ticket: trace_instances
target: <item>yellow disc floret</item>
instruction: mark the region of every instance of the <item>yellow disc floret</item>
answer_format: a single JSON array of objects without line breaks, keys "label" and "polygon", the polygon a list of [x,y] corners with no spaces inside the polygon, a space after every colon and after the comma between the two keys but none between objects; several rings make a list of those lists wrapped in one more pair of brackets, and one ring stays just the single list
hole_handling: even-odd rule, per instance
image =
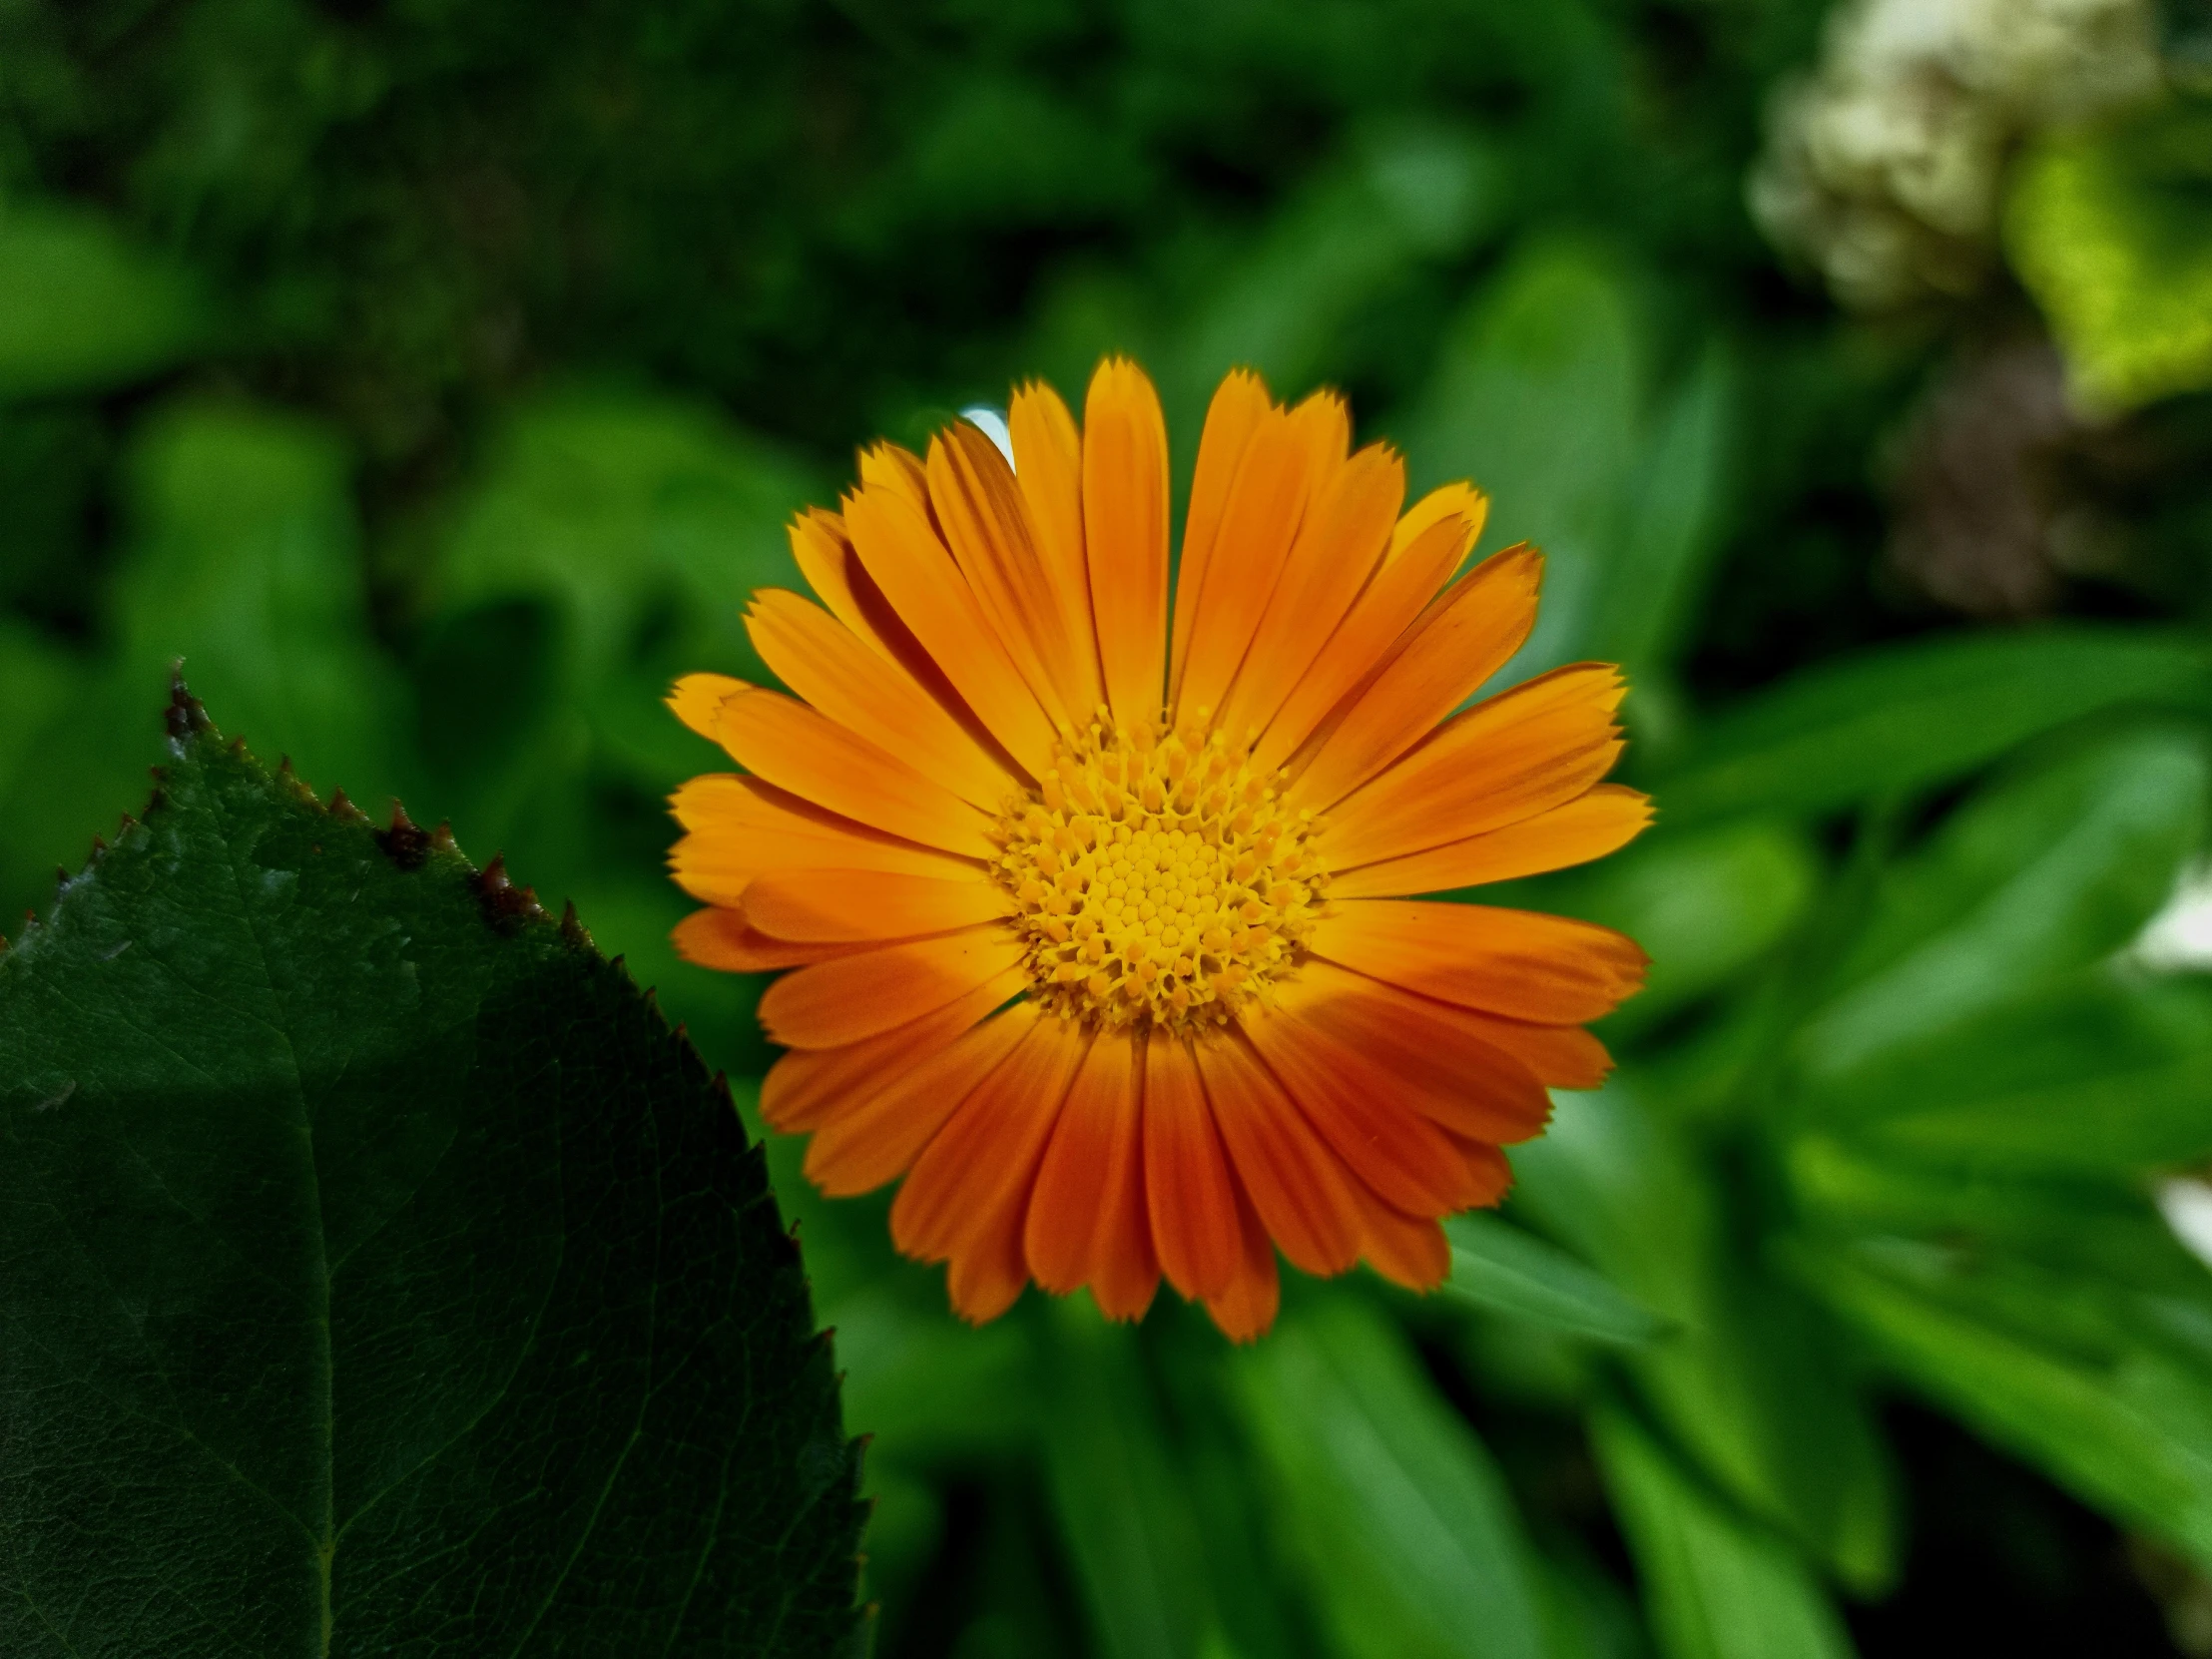
[{"label": "yellow disc floret", "polygon": [[1313,816],[1282,807],[1283,773],[1258,773],[1221,732],[1207,733],[1205,711],[1178,730],[1164,721],[1123,731],[1102,712],[1086,734],[1062,745],[1057,763],[1030,796],[1010,802],[1001,826],[1006,845],[997,868],[1017,906],[1015,924],[1027,935],[1034,996],[1065,1014],[1105,1028],[1152,1022],[1183,1031],[1225,1022],[1243,998],[1266,995],[1270,981],[1295,962],[1325,900],[1326,874],[1308,845],[1320,826]]}]

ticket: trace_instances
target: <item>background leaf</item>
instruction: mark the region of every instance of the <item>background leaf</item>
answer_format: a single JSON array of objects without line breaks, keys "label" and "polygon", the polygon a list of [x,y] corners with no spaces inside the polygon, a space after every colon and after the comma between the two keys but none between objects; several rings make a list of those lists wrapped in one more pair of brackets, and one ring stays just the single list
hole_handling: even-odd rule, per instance
[{"label": "background leaf", "polygon": [[1796,1043],[1798,1055],[1817,1083],[1831,1083],[1878,1059],[1886,1048],[1924,1038],[2025,991],[2110,955],[2135,935],[2171,891],[2183,860],[2202,840],[2207,775],[2202,743],[2194,735],[2153,731],[2101,746],[2010,782],[1956,812],[1925,852],[1900,864],[1876,899],[1864,933],[1840,970],[1849,987],[1813,1016]]},{"label": "background leaf", "polygon": [[141,247],[101,216],[71,206],[10,200],[0,212],[0,401],[63,390],[102,389],[170,365],[212,334],[204,291],[184,270]]},{"label": "background leaf", "polygon": [[1943,1250],[1889,1246],[1806,1258],[1808,1269],[1834,1304],[1873,1338],[1893,1365],[1919,1388],[1961,1411],[1991,1436],[2020,1448],[2095,1500],[2112,1505],[2203,1560],[2212,1559],[2212,1388],[2205,1385],[2206,1334],[2212,1332],[2212,1299],[2199,1292],[2196,1308],[2159,1326],[2154,1305],[2086,1276],[2058,1276],[1998,1268],[1991,1272]]},{"label": "background leaf", "polygon": [[1614,1288],[1610,1282],[1555,1248],[1488,1213],[1472,1212],[1451,1218],[1444,1226],[1451,1245],[1452,1269],[1444,1287],[1454,1295],[1491,1310],[1601,1341],[1633,1344],[1651,1341],[1665,1333],[1665,1323]]},{"label": "background leaf", "polygon": [[1402,1342],[1379,1317],[1352,1300],[1334,1299],[1298,1311],[1242,1367],[1243,1393],[1257,1439],[1280,1489],[1283,1521],[1304,1561],[1338,1648],[1347,1655],[1535,1659],[1544,1648],[1526,1548],[1494,1464],[1478,1441],[1427,1392]]},{"label": "background leaf", "polygon": [[2074,627],[1945,639],[1874,652],[1800,676],[1717,722],[1663,783],[1670,822],[1679,825],[1733,811],[1823,812],[1874,797],[1933,785],[1974,769],[2039,733],[2115,704],[2185,698],[2200,693],[2210,656],[2195,640],[2151,633]]},{"label": "background leaf", "polygon": [[1593,1443],[1646,1585],[1660,1648],[1669,1659],[1848,1659],[1855,1649],[1813,1575],[1782,1541],[1731,1509],[1717,1495],[1700,1487],[1632,1416],[1617,1408],[1606,1408],[1593,1420]]}]

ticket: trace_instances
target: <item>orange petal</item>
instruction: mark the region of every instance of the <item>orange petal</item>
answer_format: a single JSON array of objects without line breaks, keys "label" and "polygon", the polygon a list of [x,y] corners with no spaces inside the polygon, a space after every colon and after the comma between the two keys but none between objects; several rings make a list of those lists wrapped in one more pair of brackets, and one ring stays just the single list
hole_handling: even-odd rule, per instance
[{"label": "orange petal", "polygon": [[1051,767],[1056,731],[921,508],[898,490],[870,484],[845,498],[845,523],[864,569],[968,708],[1014,760],[1034,778]]},{"label": "orange petal", "polygon": [[1512,1165],[1498,1146],[1479,1143],[1462,1143],[1462,1153],[1471,1178],[1478,1184],[1481,1194],[1472,1207],[1479,1208],[1493,1207],[1500,1203],[1510,1189],[1513,1181]]},{"label": "orange petal", "polygon": [[1612,1061],[1601,1041],[1579,1026],[1515,1020],[1459,1008],[1458,1017],[1471,1022],[1482,1039],[1519,1060],[1547,1089],[1589,1090],[1599,1087],[1612,1069]]},{"label": "orange petal", "polygon": [[1014,453],[1016,481],[1025,502],[1038,556],[1058,607],[1072,654],[1068,669],[1075,675],[1076,707],[1086,719],[1106,701],[1100,674],[1084,550],[1081,439],[1071,415],[1056,391],[1037,380],[1015,389],[1008,411],[1009,434]]},{"label": "orange petal", "polygon": [[1412,1216],[1395,1209],[1363,1187],[1358,1197],[1362,1207],[1362,1255],[1369,1265],[1385,1279],[1418,1293],[1433,1290],[1448,1277],[1451,1263],[1449,1243],[1437,1219]]},{"label": "orange petal", "polygon": [[955,882],[880,871],[813,869],[760,875],[746,888],[742,908],[749,924],[778,939],[834,943],[910,937],[981,924],[1009,914],[1012,906],[1004,888],[986,874]]},{"label": "orange petal", "polygon": [[1438,1000],[1541,1023],[1578,1024],[1601,1017],[1640,986],[1649,960],[1632,938],[1595,924],[1537,912],[1434,900],[1371,899],[1335,904],[1309,941],[1315,955]]},{"label": "orange petal", "polygon": [[1468,524],[1467,543],[1469,547],[1478,539],[1487,515],[1488,497],[1463,480],[1441,486],[1429,492],[1398,520],[1391,533],[1383,561],[1386,565],[1395,561],[1435,524],[1454,516]]},{"label": "orange petal", "polygon": [[668,706],[688,728],[711,741],[720,742],[718,723],[720,705],[729,697],[754,689],[747,683],[721,674],[695,673],[681,678],[675,684],[666,700]]},{"label": "orange petal", "polygon": [[1510,550],[1486,561],[1452,587],[1423,614],[1376,677],[1347,705],[1286,793],[1289,801],[1326,810],[1428,736],[1444,718],[1508,661],[1533,628],[1542,562],[1531,550]]},{"label": "orange petal", "polygon": [[1273,1075],[1338,1157],[1370,1187],[1399,1210],[1432,1216],[1450,1213],[1478,1201],[1478,1192],[1447,1134],[1396,1098],[1396,1080],[1326,1032],[1298,1016],[1252,1006],[1239,1017],[1241,1025]]},{"label": "orange petal", "polygon": [[998,850],[987,832],[992,821],[948,790],[805,704],[771,691],[751,690],[723,701],[718,725],[725,749],[755,776],[825,809],[908,839],[970,857],[989,858]]},{"label": "orange petal", "polygon": [[1288,412],[1307,449],[1310,476],[1323,485],[1345,464],[1351,448],[1351,416],[1349,406],[1341,394],[1326,386],[1311,393]]},{"label": "orange petal", "polygon": [[1209,1313],[1223,1334],[1234,1343],[1251,1343],[1272,1327],[1280,1306],[1280,1284],[1275,1252],[1250,1199],[1242,1191],[1236,1193],[1241,1252],[1230,1285],[1222,1294],[1205,1299]]},{"label": "orange petal", "polygon": [[931,506],[949,548],[997,634],[1041,705],[1057,725],[1073,728],[1091,713],[1079,701],[1079,682],[1071,673],[1074,653],[1059,606],[1034,543],[1026,507],[1006,457],[986,434],[967,421],[958,421],[931,440],[927,461]]},{"label": "orange petal", "polygon": [[1317,849],[1333,868],[1348,868],[1455,841],[1526,820],[1582,796],[1615,764],[1622,749],[1613,715],[1625,691],[1616,669],[1604,664],[1579,664],[1552,671],[1465,711],[1333,811]]},{"label": "orange petal", "polygon": [[1090,593],[1108,702],[1116,721],[1125,728],[1154,719],[1163,706],[1168,584],[1168,453],[1164,419],[1153,384],[1133,361],[1109,357],[1098,366],[1086,399],[1083,447],[1083,498]]},{"label": "orange petal", "polygon": [[1384,445],[1367,446],[1338,470],[1310,506],[1218,725],[1236,737],[1268,726],[1376,569],[1404,489],[1403,461]]},{"label": "orange petal", "polygon": [[1280,989],[1281,1010],[1348,1055],[1360,1057],[1367,1077],[1387,1094],[1461,1139],[1514,1143],[1539,1133],[1550,1115],[1550,1098],[1529,1068],[1490,1040],[1477,1015],[1316,959]]},{"label": "orange petal", "polygon": [[865,581],[840,515],[811,507],[793,519],[787,530],[793,555],[810,587],[836,619],[885,659],[896,662],[895,653],[877,631],[855,585],[855,578]]},{"label": "orange petal", "polygon": [[1353,1182],[1334,1153],[1325,1146],[1239,1032],[1225,1032],[1205,1042],[1199,1050],[1200,1069],[1217,1122],[1241,1185],[1278,1247],[1302,1271],[1325,1276],[1345,1271],[1360,1257],[1360,1210],[1351,1188]]},{"label": "orange petal", "polygon": [[1189,1300],[1224,1296],[1235,1279],[1243,1256],[1235,1187],[1189,1041],[1155,1027],[1146,1048],[1143,1140],[1146,1190],[1155,1246],[1164,1275]]},{"label": "orange petal", "polygon": [[[1383,859],[1347,870],[1332,869],[1329,892],[1332,899],[1378,897],[1439,891],[1517,878],[1582,863],[1610,853],[1634,838],[1652,821],[1650,798],[1618,785],[1598,785],[1582,796],[1514,824],[1420,851]],[[1393,774],[1384,774],[1369,790],[1386,785]],[[1340,827],[1342,813],[1330,823],[1330,832]],[[1356,811],[1360,796],[1345,807]]]},{"label": "orange petal", "polygon": [[1202,709],[1218,715],[1276,588],[1304,512],[1308,489],[1309,442],[1288,414],[1271,411],[1257,424],[1244,448],[1210,555],[1205,561],[1175,706],[1184,718]]},{"label": "orange petal", "polygon": [[792,546],[807,580],[833,616],[879,655],[902,670],[1008,778],[1018,778],[1019,768],[976,716],[890,604],[853,549],[842,517],[811,508],[792,528]]},{"label": "orange petal", "polygon": [[1273,406],[1264,382],[1251,369],[1235,368],[1224,377],[1211,400],[1203,428],[1186,517],[1184,537],[1177,569],[1171,662],[1171,697],[1178,697],[1200,593],[1245,446]]},{"label": "orange petal", "polygon": [[925,519],[930,513],[926,473],[921,460],[908,449],[886,440],[881,440],[861,451],[859,458],[859,472],[862,485],[892,492],[904,500]]},{"label": "orange petal", "polygon": [[1019,1260],[1019,1240],[1036,1170],[1088,1042],[1080,1029],[1051,1015],[1031,1014],[1016,1046],[976,1087],[917,1157],[891,1208],[892,1241],[902,1253],[922,1261],[943,1261],[1010,1229],[1018,1282],[1027,1278],[1026,1264]]},{"label": "orange petal", "polygon": [[775,1129],[790,1134],[810,1131],[899,1084],[912,1069],[948,1047],[992,1011],[1019,993],[1026,981],[1026,971],[1018,965],[937,1010],[877,1036],[837,1048],[787,1051],[772,1065],[761,1084],[760,1107],[763,1118]]},{"label": "orange petal", "polygon": [[1428,604],[1462,556],[1470,534],[1465,522],[1454,519],[1432,526],[1401,559],[1378,572],[1331,634],[1310,667],[1291,690],[1254,752],[1255,766],[1268,772],[1283,765],[1354,690],[1367,680]]},{"label": "orange petal", "polygon": [[1034,1026],[1037,1016],[1033,1003],[1021,1002],[969,1029],[931,1057],[897,1074],[891,1085],[825,1120],[810,1141],[803,1168],[809,1179],[829,1197],[845,1197],[872,1190],[906,1172],[940,1128]]},{"label": "orange petal", "polygon": [[756,589],[747,617],[748,632],[765,663],[793,692],[818,711],[887,753],[898,757],[980,810],[995,814],[1022,782],[970,736],[947,710],[893,659],[817,606],[786,590]]},{"label": "orange petal", "polygon": [[1038,1173],[1025,1225],[1025,1256],[1038,1284],[1059,1295],[1088,1283],[1102,1312],[1110,1319],[1136,1319],[1148,1308],[1160,1277],[1146,1201],[1142,1133],[1142,1038],[1125,1031],[1109,1033],[1094,1041],[1070,1088]]},{"label": "orange petal", "polygon": [[750,882],[764,872],[797,868],[843,868],[893,871],[928,878],[961,880],[977,873],[977,863],[921,846],[837,817],[753,778],[720,773],[688,780],[671,798],[672,813],[690,832],[677,843],[670,855],[674,876],[687,892],[707,902],[736,906]]},{"label": "orange petal", "polygon": [[795,942],[770,937],[751,928],[737,910],[711,906],[688,915],[672,931],[672,939],[681,957],[700,965],[733,972],[760,972],[819,962],[849,952],[851,945]]},{"label": "orange petal", "polygon": [[1024,957],[1024,943],[1009,927],[991,925],[834,957],[784,976],[763,994],[758,1013],[772,1040],[794,1048],[830,1048],[863,1040],[930,1012],[1003,973]]}]

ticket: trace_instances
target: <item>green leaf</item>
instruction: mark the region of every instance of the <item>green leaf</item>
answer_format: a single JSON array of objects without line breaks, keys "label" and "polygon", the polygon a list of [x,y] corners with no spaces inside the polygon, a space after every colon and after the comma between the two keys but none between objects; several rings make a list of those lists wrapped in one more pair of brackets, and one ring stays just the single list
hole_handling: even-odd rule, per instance
[{"label": "green leaf", "polygon": [[1738,1242],[1714,1162],[1698,1157],[1684,1135],[1637,1104],[1632,1079],[1618,1078],[1598,1095],[1563,1095],[1548,1134],[1514,1150],[1517,1209],[1594,1265],[1625,1293],[1677,1327],[1666,1341],[1624,1354],[1622,1362],[1671,1437],[1737,1502],[1792,1534],[1855,1588],[1879,1587],[1892,1571],[1895,1543],[1889,1471],[1868,1409],[1843,1362],[1839,1336],[1799,1289]]},{"label": "green leaf", "polygon": [[1603,1406],[1591,1418],[1592,1445],[1642,1580],[1649,1620],[1666,1659],[1848,1659],[1854,1650],[1841,1621],[1810,1567],[1782,1539],[1731,1509],[1721,1497],[1700,1485],[1626,1410]]},{"label": "green leaf", "polygon": [[1642,449],[1647,342],[1621,263],[1593,246],[1571,241],[1537,241],[1521,249],[1454,325],[1417,413],[1403,434],[1417,484],[1469,477],[1493,499],[1483,549],[1529,539],[1547,555],[1544,601],[1535,634],[1497,680],[1504,683],[1578,655],[1599,615],[1605,580],[1622,538],[1630,490]]},{"label": "green leaf", "polygon": [[[782,456],[702,408],[665,399],[577,393],[537,402],[514,415],[446,549],[438,583],[441,612],[451,618],[482,607],[518,603],[550,606],[559,631],[562,672],[554,689],[584,702],[617,754],[681,769],[694,752],[657,703],[676,667],[762,674],[740,622],[746,596],[757,585],[801,585],[785,534],[786,521],[815,494],[815,479]],[[620,698],[599,698],[619,682]]]},{"label": "green leaf", "polygon": [[1900,1044],[1818,1093],[1815,1106],[1862,1141],[1921,1159],[1983,1169],[2118,1171],[2190,1164],[2212,1155],[2212,1118],[2203,1104],[2212,1096],[2212,988],[2198,981],[2144,982],[2117,972],[2103,971],[2003,1005],[1924,1041]]},{"label": "green leaf", "polygon": [[1347,323],[1414,265],[1454,253],[1494,223],[1502,184],[1497,156],[1466,132],[1430,123],[1408,122],[1366,137],[1344,164],[1325,174],[1269,222],[1262,237],[1229,268],[1185,330],[1161,393],[1169,408],[1171,432],[1194,436],[1215,385],[1228,366],[1246,362],[1267,376],[1279,395],[1296,395],[1333,370]]},{"label": "green leaf", "polygon": [[130,244],[104,220],[79,208],[14,202],[0,210],[0,400],[68,391],[108,389],[173,363],[206,338],[209,319],[200,290],[186,273]]},{"label": "green leaf", "polygon": [[1985,1250],[2015,1265],[2040,1264],[2065,1273],[2094,1275],[2162,1296],[2195,1297],[2207,1290],[2204,1265],[2180,1244],[2166,1221],[2146,1200],[2139,1174],[2067,1168],[2013,1169],[1974,1154],[1950,1158],[1905,1153],[1895,1146],[1811,1133],[1794,1137],[1787,1152],[1788,1179],[1796,1210],[1812,1229],[1832,1238],[1881,1234]]},{"label": "green leaf", "polygon": [[2132,938],[2169,895],[2179,865],[2201,840],[2208,773],[2202,743],[2193,733],[2139,732],[2005,782],[1954,814],[1926,850],[1900,867],[1879,892],[1865,935],[1838,971],[1851,985],[1813,1018],[1797,1043],[1798,1056],[1815,1081],[1834,1086],[1890,1051],[1953,1026],[2018,994],[2108,956]]},{"label": "green leaf", "polygon": [[[1035,1431],[1037,1379],[1028,1344],[1019,1328],[1004,1321],[978,1332],[955,1323],[943,1309],[940,1290],[935,1307],[921,1303],[885,1282],[833,1300],[821,1295],[823,1231],[801,1221],[823,1320],[835,1329],[847,1427],[872,1436],[876,1449],[870,1463],[1007,1455],[1026,1445]],[[789,1190],[802,1202],[809,1194],[795,1173]],[[871,1215],[866,1220],[880,1231],[882,1219]]]},{"label": "green leaf", "polygon": [[2177,102],[2112,131],[2057,130],[2020,161],[2006,212],[2006,246],[2023,283],[2039,301],[2065,354],[2076,395],[2090,409],[2107,413],[2212,384],[2212,110]]},{"label": "green leaf", "polygon": [[1854,1248],[1805,1249],[1799,1259],[1806,1274],[1909,1382],[1997,1442],[2038,1464],[2061,1483],[2131,1526],[2148,1527],[2212,1567],[2212,1298],[2202,1294],[2161,1322],[2161,1305],[2130,1288],[1994,1264],[1957,1252],[1879,1241]]},{"label": "green leaf", "polygon": [[1486,1309],[1604,1342],[1634,1345],[1652,1341],[1666,1330],[1666,1323],[1613,1286],[1611,1282],[1553,1246],[1494,1216],[1469,1212],[1444,1223],[1451,1246],[1452,1268],[1444,1289]]},{"label": "green leaf", "polygon": [[2199,640],[2141,629],[2048,626],[2030,631],[1958,635],[1867,652],[1804,672],[1712,725],[1682,762],[1653,785],[1669,823],[1677,826],[1738,812],[1823,813],[1874,798],[1941,783],[1980,766],[2036,734],[2114,705],[2175,700],[2201,694],[2212,654]]},{"label": "green leaf", "polygon": [[180,690],[159,801],[0,963],[0,1420],[6,1424],[0,1650],[26,1657],[124,1651],[194,1656],[426,1651],[823,1655],[853,1635],[854,1449],[841,1432],[829,1347],[816,1338],[796,1254],[727,1096],[621,971],[517,889],[419,832],[380,836],[224,745]]},{"label": "green leaf", "polygon": [[1731,354],[1717,344],[1709,346],[1657,417],[1643,457],[1618,549],[1594,607],[1590,629],[1580,649],[1592,657],[1624,665],[1635,694],[1625,707],[1640,735],[1671,742],[1679,712],[1673,674],[1703,590],[1705,576],[1721,544],[1730,493],[1730,459],[1737,442],[1737,374]]},{"label": "green leaf", "polygon": [[1352,1659],[1533,1659],[1544,1651],[1541,1617],[1526,1544],[1497,1468],[1461,1419],[1437,1394],[1393,1325],[1364,1304],[1338,1295],[1296,1312],[1242,1360],[1241,1376],[1248,1418],[1280,1488],[1279,1508],[1340,1650]]},{"label": "green leaf", "polygon": [[1085,1301],[1071,1299],[1048,1310],[1053,1334],[1049,1416],[1042,1435],[1051,1499],[1105,1659],[1179,1659],[1196,1651],[1209,1618],[1202,1541],[1152,1387],[1135,1351],[1133,1332],[1101,1321]]}]

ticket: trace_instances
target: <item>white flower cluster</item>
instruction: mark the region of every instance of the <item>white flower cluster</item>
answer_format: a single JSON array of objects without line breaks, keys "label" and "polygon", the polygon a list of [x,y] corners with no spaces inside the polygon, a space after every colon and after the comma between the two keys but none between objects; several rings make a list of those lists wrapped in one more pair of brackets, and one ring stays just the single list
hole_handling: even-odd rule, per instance
[{"label": "white flower cluster", "polygon": [[1980,282],[1994,241],[2001,171],[2021,137],[2045,127],[2082,122],[2155,90],[2160,76],[2153,0],[1845,0],[1833,15],[1818,70],[1779,89],[1770,113],[1768,146],[1749,183],[1751,210],[1771,240],[1812,260],[1842,301],[1865,309],[1894,305],[1930,293],[1964,293]]}]

